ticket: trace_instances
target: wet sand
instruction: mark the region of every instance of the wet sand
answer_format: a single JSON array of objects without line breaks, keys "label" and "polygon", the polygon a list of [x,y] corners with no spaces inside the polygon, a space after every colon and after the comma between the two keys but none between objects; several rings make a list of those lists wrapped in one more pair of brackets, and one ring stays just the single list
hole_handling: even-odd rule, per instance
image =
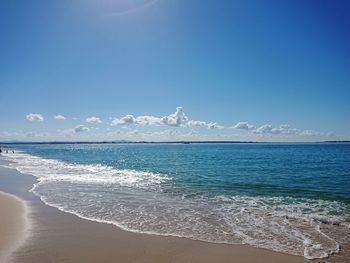
[{"label": "wet sand", "polygon": [[[183,238],[158,236],[134,233],[122,230],[113,225],[103,224],[83,219],[76,216],[46,205],[37,197],[33,194],[28,192],[35,180],[33,176],[20,174],[16,170],[0,167],[0,189],[15,194],[26,201],[30,209],[31,233],[25,244],[12,254],[12,263],[40,263],[61,262],[70,263],[77,262],[81,263],[138,262],[218,262],[255,263],[275,263],[279,262],[292,263],[311,262],[301,257],[278,253],[263,249],[259,249],[244,245],[236,245],[216,244],[191,240]],[[12,215],[11,219],[20,219],[24,213],[19,212]],[[0,210],[0,215],[4,213]]]},{"label": "wet sand", "polygon": [[28,226],[27,217],[27,209],[25,203],[18,198],[12,195],[6,193],[0,192],[0,262],[6,262],[11,253],[24,241],[27,231]]}]

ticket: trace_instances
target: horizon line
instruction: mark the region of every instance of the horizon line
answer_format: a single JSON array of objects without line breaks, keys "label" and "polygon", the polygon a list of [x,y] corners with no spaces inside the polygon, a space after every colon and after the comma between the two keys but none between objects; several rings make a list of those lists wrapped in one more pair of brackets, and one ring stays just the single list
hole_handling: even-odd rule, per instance
[{"label": "horizon line", "polygon": [[153,144],[177,144],[175,143],[183,144],[206,143],[210,144],[210,143],[214,144],[215,143],[219,144],[240,143],[242,144],[247,143],[255,143],[270,144],[274,143],[283,144],[299,144],[322,143],[350,143],[350,140],[337,140],[315,141],[306,142],[304,141],[294,141],[290,142],[276,141],[236,141],[228,140],[230,141],[220,140],[200,140],[196,141],[190,140],[163,141],[140,141],[118,140],[114,140],[112,141],[0,141],[0,144],[143,144],[141,143],[148,144],[146,143]]}]

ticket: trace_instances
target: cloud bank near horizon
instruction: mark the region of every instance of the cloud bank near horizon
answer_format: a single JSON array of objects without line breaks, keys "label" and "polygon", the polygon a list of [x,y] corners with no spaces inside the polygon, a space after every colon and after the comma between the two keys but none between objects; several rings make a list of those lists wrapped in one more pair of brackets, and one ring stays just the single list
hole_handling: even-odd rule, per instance
[{"label": "cloud bank near horizon", "polygon": [[235,129],[247,131],[257,135],[279,135],[310,136],[314,136],[322,134],[318,131],[314,130],[302,130],[295,128],[293,128],[286,124],[282,124],[277,127],[274,127],[270,124],[265,124],[259,127],[255,125],[250,124],[247,122],[239,122],[231,128]]},{"label": "cloud bank near horizon", "polygon": [[[266,139],[277,140],[299,140],[298,138],[308,140],[307,138],[321,138],[338,137],[332,132],[322,132],[312,129],[299,129],[286,124],[277,125],[267,124],[258,125],[245,121],[240,121],[233,125],[223,125],[213,121],[193,119],[189,117],[181,106],[178,106],[173,113],[161,116],[145,115],[136,116],[132,114],[127,114],[123,116],[115,118],[110,117],[110,122],[103,122],[100,117],[92,116],[77,119],[73,118],[66,122],[60,122],[67,127],[49,132],[50,126],[49,121],[38,127],[43,128],[43,125],[48,129],[38,131],[35,126],[31,126],[33,130],[26,131],[25,137],[35,138],[55,136],[63,136],[85,138],[109,138],[112,136],[123,136],[135,138],[141,138],[147,140],[147,138],[168,139],[180,140],[186,138],[196,138],[206,140],[209,138],[216,139],[225,139],[229,140],[243,138],[250,140],[262,140]],[[26,115],[26,119],[31,122],[43,122],[44,118],[42,114],[38,113],[30,113]],[[52,116],[54,120],[66,120],[65,116],[60,114]],[[0,137],[11,138],[10,132],[1,132]],[[78,123],[79,119],[85,119],[85,125]],[[12,133],[14,137],[19,137],[21,133]],[[115,128],[121,128],[118,130],[112,130]],[[67,126],[70,123],[71,127]]]},{"label": "cloud bank near horizon", "polygon": [[197,120],[190,120],[184,112],[182,107],[177,107],[175,112],[166,116],[159,117],[146,115],[134,117],[133,115],[129,114],[119,118],[114,118],[111,122],[111,126],[126,125],[130,125],[135,124],[133,125],[152,126],[163,126],[186,127],[203,126],[209,129],[219,129],[224,127],[215,122],[209,122]]}]

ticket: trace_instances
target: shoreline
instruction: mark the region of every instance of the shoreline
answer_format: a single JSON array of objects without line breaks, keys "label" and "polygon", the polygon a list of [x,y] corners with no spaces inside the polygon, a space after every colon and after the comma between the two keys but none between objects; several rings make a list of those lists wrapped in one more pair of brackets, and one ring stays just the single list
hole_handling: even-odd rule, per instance
[{"label": "shoreline", "polygon": [[0,191],[0,209],[1,213],[0,222],[0,262],[7,262],[12,253],[18,249],[25,241],[28,237],[28,234],[30,226],[28,214],[28,208],[25,202],[16,196],[2,191]]},{"label": "shoreline", "polygon": [[[281,262],[294,263],[309,262],[305,258],[253,247],[246,245],[234,245],[210,243],[183,238],[136,233],[123,230],[114,225],[83,219],[73,214],[59,210],[42,202],[39,197],[28,191],[36,180],[33,176],[22,174],[13,169],[0,167],[0,188],[23,199],[31,207],[31,217],[35,226],[28,241],[12,254],[13,263],[27,263],[36,262],[40,259],[44,262],[115,262],[118,258],[119,262],[215,262]],[[313,262],[323,262],[317,260]]]}]

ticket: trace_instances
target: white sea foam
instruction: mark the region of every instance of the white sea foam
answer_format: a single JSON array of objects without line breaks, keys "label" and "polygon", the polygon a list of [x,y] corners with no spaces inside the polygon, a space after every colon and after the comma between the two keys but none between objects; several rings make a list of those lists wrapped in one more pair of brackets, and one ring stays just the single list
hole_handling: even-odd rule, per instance
[{"label": "white sea foam", "polygon": [[122,186],[141,188],[146,188],[155,187],[163,182],[171,179],[171,178],[158,174],[142,171],[116,169],[108,166],[97,164],[74,164],[52,159],[46,159],[20,152],[8,155],[5,155],[5,159],[14,162],[9,164],[10,167],[14,167],[22,173],[33,175],[38,178],[40,183],[56,181],[61,181],[94,184],[116,184]]},{"label": "white sea foam", "polygon": [[[39,183],[33,187],[32,191],[39,196],[47,204],[86,219],[113,224],[126,230],[136,232],[172,236],[178,236],[218,243],[241,244],[247,244],[258,247],[296,255],[302,255],[306,258],[310,259],[327,257],[331,254],[339,252],[339,246],[336,235],[332,235],[332,228],[343,228],[341,232],[350,234],[349,227],[346,221],[344,210],[349,211],[349,207],[341,202],[284,197],[266,197],[234,196],[202,194],[198,195],[173,194],[164,184],[172,178],[168,176],[142,171],[116,169],[112,167],[101,165],[92,165],[72,164],[56,160],[42,158],[23,153],[17,153],[12,155],[8,155],[7,159],[13,161],[10,165],[23,173],[28,173],[38,177]],[[328,231],[326,235],[322,228],[326,224]]]}]

